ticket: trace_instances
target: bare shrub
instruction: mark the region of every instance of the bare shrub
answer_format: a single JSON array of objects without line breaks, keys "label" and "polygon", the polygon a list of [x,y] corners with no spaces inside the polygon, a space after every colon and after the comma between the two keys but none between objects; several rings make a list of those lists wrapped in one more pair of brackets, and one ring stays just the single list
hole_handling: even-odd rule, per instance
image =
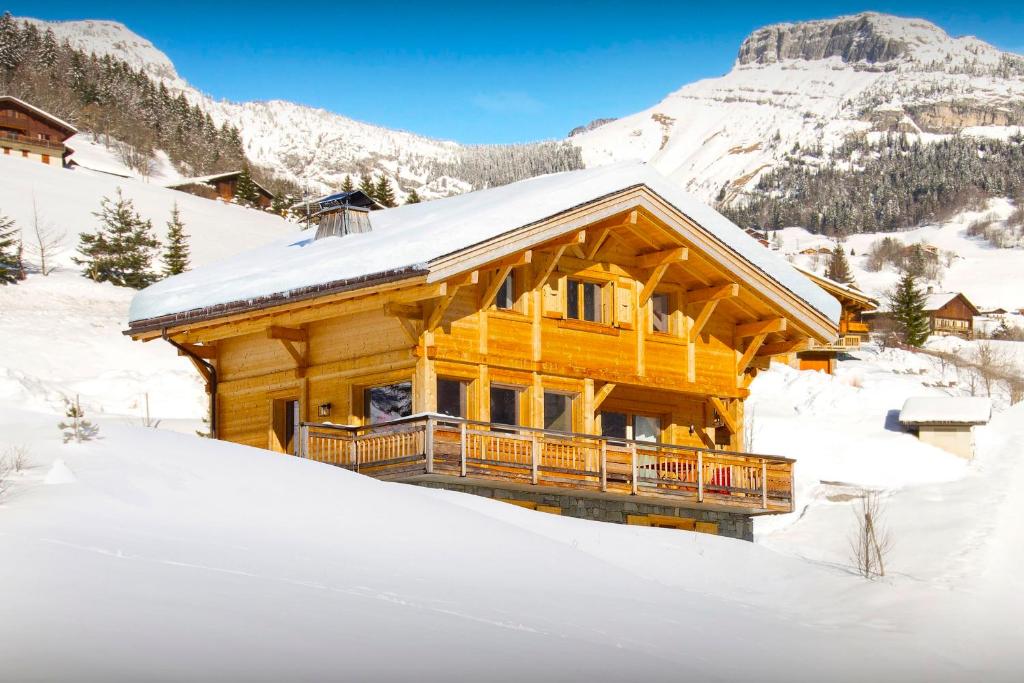
[{"label": "bare shrub", "polygon": [[32,210],[31,233],[24,242],[26,251],[35,258],[40,272],[43,276],[47,276],[54,270],[53,259],[63,251],[66,234],[58,230],[40,216],[34,195],[32,199]]},{"label": "bare shrub", "polygon": [[124,143],[117,143],[116,150],[119,159],[124,165],[140,174],[144,178],[149,178],[156,169],[156,162],[151,152],[139,148],[130,144]]},{"label": "bare shrub", "polygon": [[8,456],[5,455],[0,458],[0,499],[2,499],[9,486],[9,476],[13,470],[13,466]]},{"label": "bare shrub", "polygon": [[8,462],[15,473],[19,473],[30,467],[30,461],[28,456],[30,451],[27,446],[9,446],[5,451],[2,457]]},{"label": "bare shrub", "polygon": [[993,389],[1001,379],[1007,376],[1012,366],[1010,359],[1004,348],[990,342],[979,342],[973,354],[973,363],[981,384],[984,388],[986,396],[992,397]]},{"label": "bare shrub", "polygon": [[892,546],[892,538],[884,522],[884,510],[877,491],[862,491],[862,495],[854,500],[854,510],[857,521],[855,534],[850,540],[852,561],[861,575],[868,579],[885,576],[885,562]]}]

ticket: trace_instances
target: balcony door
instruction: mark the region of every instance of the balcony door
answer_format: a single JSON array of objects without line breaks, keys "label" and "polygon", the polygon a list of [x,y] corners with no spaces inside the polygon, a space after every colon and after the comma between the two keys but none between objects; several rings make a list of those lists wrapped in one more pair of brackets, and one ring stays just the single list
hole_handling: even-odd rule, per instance
[{"label": "balcony door", "polygon": [[601,432],[604,437],[650,442],[659,442],[661,438],[661,418],[657,416],[609,411],[601,411]]}]

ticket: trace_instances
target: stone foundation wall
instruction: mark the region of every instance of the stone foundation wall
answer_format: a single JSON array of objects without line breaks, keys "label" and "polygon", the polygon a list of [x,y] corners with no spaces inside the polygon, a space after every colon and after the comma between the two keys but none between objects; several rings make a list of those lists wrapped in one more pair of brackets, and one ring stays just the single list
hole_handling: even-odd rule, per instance
[{"label": "stone foundation wall", "polygon": [[626,523],[626,515],[660,515],[694,519],[703,522],[718,523],[719,535],[749,541],[753,541],[753,520],[749,515],[670,506],[637,501],[584,497],[568,494],[545,492],[536,493],[485,486],[432,482],[417,482],[418,486],[461,492],[501,500],[519,500],[559,508],[564,516],[614,523]]}]

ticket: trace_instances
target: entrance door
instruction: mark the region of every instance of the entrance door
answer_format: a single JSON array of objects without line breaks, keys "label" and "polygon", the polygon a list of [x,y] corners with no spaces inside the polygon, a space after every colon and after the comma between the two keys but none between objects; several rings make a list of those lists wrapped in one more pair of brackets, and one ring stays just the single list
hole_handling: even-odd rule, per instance
[{"label": "entrance door", "polygon": [[301,417],[299,405],[299,401],[294,399],[280,399],[273,402],[273,434],[274,442],[271,449],[281,452],[294,455],[299,454],[300,445],[299,440]]}]

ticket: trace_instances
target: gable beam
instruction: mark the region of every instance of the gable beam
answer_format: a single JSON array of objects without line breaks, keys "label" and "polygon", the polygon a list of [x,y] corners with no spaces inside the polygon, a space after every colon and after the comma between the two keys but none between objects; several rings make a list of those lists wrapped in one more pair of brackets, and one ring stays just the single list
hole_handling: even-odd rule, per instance
[{"label": "gable beam", "polygon": [[735,331],[736,338],[743,338],[757,336],[757,335],[778,332],[784,332],[787,328],[787,320],[784,318],[773,318],[771,319],[761,320],[736,326]]},{"label": "gable beam", "polygon": [[641,268],[653,268],[662,265],[686,261],[688,257],[688,249],[685,247],[678,247],[644,254],[637,257],[635,261],[635,265]]},{"label": "gable beam", "polygon": [[588,247],[585,254],[586,260],[594,260],[598,252],[613,228],[607,227],[598,231],[591,241],[589,231],[588,232]]}]

